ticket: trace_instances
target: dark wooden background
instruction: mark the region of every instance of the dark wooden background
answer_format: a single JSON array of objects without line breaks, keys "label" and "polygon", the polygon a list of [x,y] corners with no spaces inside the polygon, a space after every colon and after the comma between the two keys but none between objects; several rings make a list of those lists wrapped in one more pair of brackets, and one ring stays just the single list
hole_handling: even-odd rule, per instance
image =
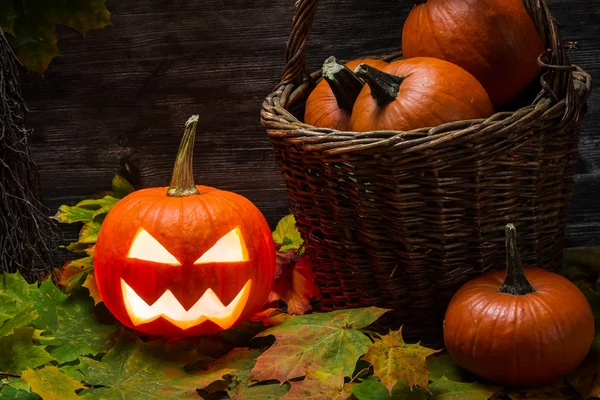
[{"label": "dark wooden background", "polygon": [[[40,167],[45,202],[54,213],[59,205],[108,188],[111,178],[125,159],[131,159],[140,172],[140,187],[167,185],[185,121],[192,114],[200,114],[199,135],[196,146],[195,175],[198,183],[238,192],[256,203],[272,225],[289,211],[286,192],[267,137],[259,119],[261,102],[279,80],[283,65],[283,56],[294,10],[294,0],[145,0],[126,1],[107,0],[113,25],[98,31],[91,31],[86,38],[67,28],[59,28],[59,45],[63,55],[52,63],[44,78],[31,74],[23,79],[23,90],[31,112],[27,121],[35,130],[32,142],[34,157]],[[403,23],[413,3],[409,0],[321,0],[308,51],[310,70],[317,69],[326,57],[333,55],[344,60],[359,55],[398,51]],[[582,131],[580,169],[570,215],[568,246],[600,244],[600,89],[590,98],[589,115]],[[572,60],[596,77],[600,77],[600,7],[595,0],[548,0],[552,12],[562,24],[564,40],[579,40],[580,49],[571,51]],[[66,240],[74,238],[77,229],[66,228]]]}]

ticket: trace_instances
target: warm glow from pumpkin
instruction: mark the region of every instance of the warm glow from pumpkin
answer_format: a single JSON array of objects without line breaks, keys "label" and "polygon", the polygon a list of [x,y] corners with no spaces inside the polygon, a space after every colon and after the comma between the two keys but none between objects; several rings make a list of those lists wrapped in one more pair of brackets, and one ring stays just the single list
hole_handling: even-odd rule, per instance
[{"label": "warm glow from pumpkin", "polygon": [[212,321],[223,329],[228,329],[238,320],[248,300],[252,283],[250,278],[235,298],[226,307],[211,288],[207,289],[197,302],[188,310],[184,308],[170,290],[166,290],[160,298],[153,305],[149,305],[121,278],[121,287],[126,310],[134,325],[138,325],[150,322],[162,317],[183,330],[196,326],[208,320]]},{"label": "warm glow from pumpkin", "polygon": [[134,239],[127,257],[141,260],[148,261],[171,265],[181,265],[179,261],[172,255],[153,237],[145,230],[141,229]]},{"label": "warm glow from pumpkin", "polygon": [[210,263],[217,262],[236,262],[247,261],[247,250],[239,227],[234,229],[220,239],[194,263],[197,264]]}]

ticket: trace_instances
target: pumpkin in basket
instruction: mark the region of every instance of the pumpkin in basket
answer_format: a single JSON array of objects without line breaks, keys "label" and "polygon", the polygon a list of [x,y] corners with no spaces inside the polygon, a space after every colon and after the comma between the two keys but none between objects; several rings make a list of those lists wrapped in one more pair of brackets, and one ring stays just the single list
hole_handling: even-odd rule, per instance
[{"label": "pumpkin in basket", "polygon": [[429,0],[414,7],[404,25],[402,37],[402,49],[404,58],[421,57],[433,57],[443,59],[460,66],[468,71],[480,81],[488,93],[495,107],[506,104],[516,97],[540,72],[540,67],[537,61],[538,57],[544,50],[544,45],[533,22],[523,4],[522,0]]},{"label": "pumpkin in basket", "polygon": [[444,323],[444,341],[449,355],[463,368],[497,383],[518,387],[538,386],[551,383],[573,370],[588,354],[594,335],[594,319],[589,303],[581,291],[571,282],[562,276],[540,268],[522,268],[516,246],[516,229],[510,223],[506,228],[507,272],[494,271],[479,277],[465,284],[453,297],[447,310]]},{"label": "pumpkin in basket", "polygon": [[304,122],[317,127],[329,128],[344,131],[349,130],[350,117],[354,103],[364,84],[352,71],[358,64],[365,63],[375,67],[382,68],[387,65],[386,61],[371,59],[357,59],[344,64],[339,63],[334,57],[329,57],[323,65],[322,70],[323,80],[318,83],[306,101]]},{"label": "pumpkin in basket", "polygon": [[94,267],[98,288],[105,305],[123,324],[145,333],[173,336],[184,336],[214,333],[231,327],[251,316],[266,302],[274,279],[276,255],[269,226],[260,211],[247,199],[234,193],[204,186],[196,186],[193,181],[192,160],[195,132],[198,119],[196,115],[188,121],[176,162],[170,187],[145,189],[134,192],[118,202],[106,217],[100,230],[96,246]]},{"label": "pumpkin in basket", "polygon": [[449,62],[433,58],[422,57],[392,62],[380,70],[362,63],[355,69],[355,73],[367,82],[356,100],[351,117],[351,129],[355,131],[389,130],[408,131],[420,128],[436,126],[445,123],[463,120],[485,118],[492,115],[493,107],[487,94],[482,86],[473,76],[463,69]]}]

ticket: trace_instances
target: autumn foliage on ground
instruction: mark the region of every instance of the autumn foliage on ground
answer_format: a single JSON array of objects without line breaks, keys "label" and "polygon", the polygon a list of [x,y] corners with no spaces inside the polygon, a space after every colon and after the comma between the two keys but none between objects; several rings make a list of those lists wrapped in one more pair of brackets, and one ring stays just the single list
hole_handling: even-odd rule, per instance
[{"label": "autumn foliage on ground", "polygon": [[[82,224],[79,240],[65,248],[78,257],[57,270],[53,280],[30,284],[17,274],[0,275],[0,399],[129,399],[311,399],[315,400],[436,399],[567,399],[600,397],[600,336],[596,340],[588,359],[570,375],[547,387],[522,390],[500,387],[461,370],[444,351],[404,342],[401,329],[380,333],[369,331],[369,326],[388,311],[373,307],[324,313],[318,311],[318,296],[309,260],[303,253],[303,243],[292,216],[283,218],[272,235],[278,249],[278,276],[268,306],[251,321],[215,335],[171,339],[142,335],[119,324],[103,305],[95,289],[93,263],[95,237],[105,215],[118,200],[134,190],[123,178],[115,177],[111,191],[90,197],[74,205],[61,207],[56,217],[63,222]],[[597,291],[600,272],[600,249],[577,249],[568,252],[563,273],[583,290],[592,306],[596,319],[600,322],[600,296]]]}]

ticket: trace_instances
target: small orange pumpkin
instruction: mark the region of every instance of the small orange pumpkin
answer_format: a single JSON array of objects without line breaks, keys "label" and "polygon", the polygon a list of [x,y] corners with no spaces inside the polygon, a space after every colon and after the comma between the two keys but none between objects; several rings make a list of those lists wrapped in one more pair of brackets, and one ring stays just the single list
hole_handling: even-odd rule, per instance
[{"label": "small orange pumpkin", "polygon": [[274,280],[276,255],[270,229],[261,212],[247,199],[234,193],[194,184],[192,162],[195,134],[198,117],[194,115],[187,123],[175,165],[170,187],[150,188],[133,192],[118,202],[106,217],[100,230],[96,246],[94,268],[98,289],[105,305],[123,324],[145,333],[172,336],[185,336],[215,333],[239,324],[259,310],[267,300]]},{"label": "small orange pumpkin", "polygon": [[537,61],[538,57],[544,50],[544,45],[530,17],[521,0],[429,0],[414,7],[404,25],[402,36],[402,50],[405,58],[420,57],[432,57],[446,60],[465,69],[477,78],[486,90],[495,106],[506,104],[517,96],[539,73],[540,67]]},{"label": "small orange pumpkin", "polygon": [[333,57],[329,57],[322,66],[323,80],[318,83],[306,101],[304,122],[317,127],[329,128],[344,131],[349,130],[349,124],[353,105],[364,84],[352,71],[358,64],[365,63],[380,68],[386,66],[388,62],[372,59],[359,59],[348,62],[344,65],[340,63]]},{"label": "small orange pumpkin", "polygon": [[446,312],[444,324],[444,339],[447,351],[457,364],[467,370],[497,383],[518,387],[528,387],[549,384],[573,370],[588,354],[594,335],[594,321],[591,307],[582,292],[570,281],[559,275],[540,268],[522,268],[516,245],[516,231],[514,225],[510,224],[506,228],[507,272],[494,271],[481,276],[465,284],[453,297]]},{"label": "small orange pumpkin", "polygon": [[479,82],[470,74],[462,68],[443,60],[422,57],[392,62],[381,70],[362,63],[355,69],[355,73],[366,81],[367,85],[363,88],[354,105],[350,124],[352,130],[359,132],[377,130],[390,130],[407,131],[427,127],[432,127],[449,122],[490,117],[493,112],[493,107],[487,94]]}]

